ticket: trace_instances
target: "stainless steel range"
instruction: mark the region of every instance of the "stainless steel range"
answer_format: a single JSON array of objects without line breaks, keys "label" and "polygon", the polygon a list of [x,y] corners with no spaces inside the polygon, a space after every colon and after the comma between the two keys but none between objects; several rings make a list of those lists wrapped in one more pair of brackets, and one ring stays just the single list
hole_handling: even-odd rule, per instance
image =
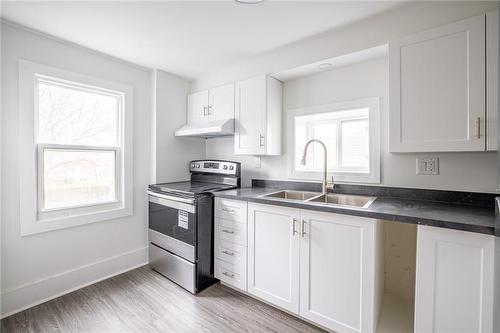
[{"label": "stainless steel range", "polygon": [[240,187],[240,164],[236,162],[212,160],[197,160],[190,163],[191,180],[187,181],[150,185],[148,190],[149,198],[149,256],[150,266],[155,270],[194,294],[202,290],[217,281],[213,276],[213,199],[212,192]]}]

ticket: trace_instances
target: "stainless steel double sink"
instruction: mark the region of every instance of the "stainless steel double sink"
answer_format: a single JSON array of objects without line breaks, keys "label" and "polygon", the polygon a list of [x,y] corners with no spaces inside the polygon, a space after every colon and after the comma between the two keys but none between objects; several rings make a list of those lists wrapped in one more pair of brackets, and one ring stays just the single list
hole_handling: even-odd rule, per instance
[{"label": "stainless steel double sink", "polygon": [[356,195],[337,194],[333,193],[324,194],[315,192],[288,190],[282,190],[260,196],[264,198],[277,199],[288,201],[298,201],[336,206],[361,208],[366,209],[377,199],[375,197]]}]

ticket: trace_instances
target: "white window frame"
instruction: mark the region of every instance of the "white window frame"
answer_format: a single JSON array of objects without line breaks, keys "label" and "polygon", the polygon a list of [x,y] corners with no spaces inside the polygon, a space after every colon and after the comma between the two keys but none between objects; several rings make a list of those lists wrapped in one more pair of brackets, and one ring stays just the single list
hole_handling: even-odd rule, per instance
[{"label": "white window frame", "polygon": [[[133,197],[132,193],[133,175],[133,128],[132,124],[133,110],[133,90],[130,86],[23,60],[19,60],[19,66],[20,154],[21,167],[20,172],[20,230],[22,236],[98,222],[133,215]],[[121,114],[119,114],[119,146],[103,147],[76,145],[68,145],[37,143],[38,116],[37,101],[38,96],[37,87],[38,81],[46,79],[58,83],[66,83],[72,87],[86,87],[91,91],[108,92],[115,96],[121,96],[120,104]],[[92,151],[98,150],[115,151],[116,200],[111,202],[90,204],[53,209],[42,209],[41,204],[43,197],[42,189],[43,179],[43,149],[79,150]]]},{"label": "white window frame", "polygon": [[[333,176],[335,182],[344,183],[368,183],[379,184],[381,179],[380,172],[380,100],[379,96],[348,101],[338,102],[322,105],[287,110],[287,123],[288,137],[287,144],[289,152],[288,161],[288,178],[292,179],[309,180],[319,181],[322,176],[322,171],[304,171],[295,169],[295,164],[296,154],[302,154],[302,150],[296,153],[295,140],[295,117],[323,113],[327,113],[357,109],[368,108],[370,165],[370,170],[368,173],[363,171],[358,172],[349,170],[350,171],[337,170],[333,173],[329,171],[329,177]],[[341,135],[341,129],[337,127],[338,135]],[[341,150],[337,150],[337,154],[341,154]],[[341,146],[341,141],[336,143]],[[341,119],[337,122],[341,124]]]}]

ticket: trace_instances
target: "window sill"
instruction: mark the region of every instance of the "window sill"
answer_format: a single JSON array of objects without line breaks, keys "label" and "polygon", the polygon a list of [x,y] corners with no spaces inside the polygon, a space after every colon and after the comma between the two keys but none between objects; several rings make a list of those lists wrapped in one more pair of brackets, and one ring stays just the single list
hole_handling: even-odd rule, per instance
[{"label": "window sill", "polygon": [[113,208],[101,209],[91,213],[87,212],[85,213],[54,217],[48,217],[40,219],[33,219],[29,221],[21,221],[21,236],[25,236],[73,227],[120,218],[131,216],[133,212],[131,207],[127,207],[119,206],[120,207]]}]

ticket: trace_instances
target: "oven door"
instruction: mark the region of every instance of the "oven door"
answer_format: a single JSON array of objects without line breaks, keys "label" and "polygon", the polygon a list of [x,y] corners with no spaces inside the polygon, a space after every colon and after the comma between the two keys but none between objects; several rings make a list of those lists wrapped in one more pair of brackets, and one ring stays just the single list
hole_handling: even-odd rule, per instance
[{"label": "oven door", "polygon": [[196,253],[195,249],[196,241],[196,200],[193,198],[188,198],[166,195],[148,191],[149,197],[149,230],[148,234],[150,242],[166,250],[191,262],[195,262],[196,258]]}]

